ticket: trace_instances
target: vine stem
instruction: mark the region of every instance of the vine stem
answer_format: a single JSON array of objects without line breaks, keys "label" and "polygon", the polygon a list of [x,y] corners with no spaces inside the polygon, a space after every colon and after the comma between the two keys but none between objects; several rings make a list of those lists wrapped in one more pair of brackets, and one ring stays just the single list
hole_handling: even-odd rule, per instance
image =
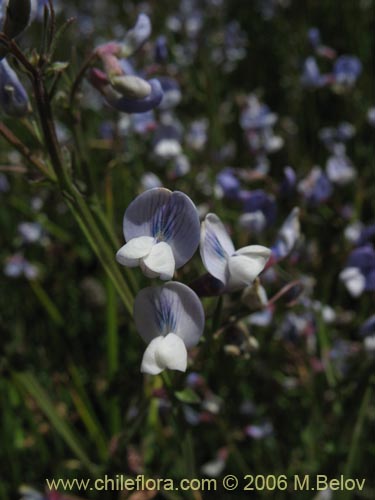
[{"label": "vine stem", "polygon": [[[25,69],[31,79],[35,95],[36,104],[46,147],[59,185],[68,205],[88,240],[90,245],[102,264],[107,274],[114,284],[122,300],[129,315],[133,313],[133,295],[128,285],[124,279],[115,261],[113,251],[103,235],[90,209],[82,195],[74,184],[63,163],[59,144],[57,138],[49,96],[45,85],[43,68],[35,67],[28,61],[15,42],[4,35],[0,33],[0,39]],[[18,144],[22,153],[29,153],[26,149]],[[14,137],[6,135],[15,142]]]},{"label": "vine stem", "polygon": [[0,133],[9,144],[10,144],[26,159],[50,180],[56,182],[57,179],[54,173],[50,171],[46,165],[33,155],[33,154],[11,130],[6,127],[4,123],[0,122]]}]

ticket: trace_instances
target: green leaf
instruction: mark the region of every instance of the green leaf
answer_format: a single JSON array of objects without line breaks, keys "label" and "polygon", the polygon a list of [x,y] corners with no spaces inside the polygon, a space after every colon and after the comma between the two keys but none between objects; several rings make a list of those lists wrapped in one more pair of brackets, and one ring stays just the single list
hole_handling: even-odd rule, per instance
[{"label": "green leaf", "polygon": [[186,388],[186,389],[180,391],[176,391],[174,394],[176,398],[180,401],[184,403],[191,404],[197,404],[201,402],[201,401],[198,395],[190,388]]},{"label": "green leaf", "polygon": [[13,373],[13,378],[18,385],[33,398],[39,407],[48,419],[55,430],[64,440],[67,445],[75,455],[90,472],[94,474],[96,473],[96,467],[90,460],[83,449],[78,437],[73,429],[57,412],[54,403],[49,397],[47,393],[39,383],[32,373],[28,372],[24,372],[20,373]]}]

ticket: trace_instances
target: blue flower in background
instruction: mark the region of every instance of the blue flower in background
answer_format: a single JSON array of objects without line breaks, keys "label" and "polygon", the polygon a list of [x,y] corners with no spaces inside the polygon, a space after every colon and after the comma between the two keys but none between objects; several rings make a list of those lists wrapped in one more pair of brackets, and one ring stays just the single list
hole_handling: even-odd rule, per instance
[{"label": "blue flower in background", "polygon": [[352,87],[356,82],[362,71],[362,64],[360,60],[355,56],[343,55],[338,57],[334,64],[333,71],[334,80],[336,85],[344,87]]},{"label": "blue flower in background", "polygon": [[365,291],[375,291],[375,251],[371,244],[356,248],[351,254],[348,259],[344,270],[340,274],[340,279],[345,285],[350,294],[355,297],[359,296]]},{"label": "blue flower in background", "polygon": [[142,360],[141,371],[145,373],[155,375],[167,368],[186,372],[187,364],[187,350],[197,344],[203,332],[205,318],[203,307],[197,295],[187,286],[178,282],[170,282],[160,287],[149,287],[139,291],[134,304],[134,318],[137,330],[141,336],[148,344]]},{"label": "blue flower in background", "polygon": [[310,172],[306,178],[299,182],[298,186],[298,190],[304,197],[307,203],[313,205],[317,205],[327,200],[331,195],[333,191],[332,185],[329,179],[322,171],[319,167],[314,167]]},{"label": "blue flower in background", "polygon": [[246,214],[250,213],[261,212],[263,215],[265,223],[265,226],[271,225],[275,222],[277,213],[277,207],[275,198],[271,195],[267,194],[263,189],[253,190],[254,191],[241,190],[239,194],[238,199],[242,202],[243,206],[243,210]]},{"label": "blue flower in background", "polygon": [[0,62],[0,105],[4,112],[10,116],[21,117],[28,113],[29,106],[29,100],[26,92],[17,75],[8,63],[6,59],[2,59]]},{"label": "blue flower in background", "polygon": [[314,89],[316,88],[320,88],[329,83],[329,75],[322,75],[316,60],[314,56],[310,56],[304,61],[302,71],[301,82],[303,86]]},{"label": "blue flower in background", "polygon": [[274,244],[271,249],[272,253],[272,259],[278,261],[288,256],[296,245],[296,243],[300,237],[300,225],[299,218],[300,210],[296,206],[285,220],[280,230],[279,231]]},{"label": "blue flower in background", "polygon": [[234,175],[235,169],[228,167],[224,169],[217,175],[216,180],[217,187],[219,188],[220,193],[226,198],[233,199],[237,199],[240,191],[240,182],[238,178]]},{"label": "blue flower in background", "polygon": [[116,259],[120,264],[130,267],[140,266],[145,275],[152,278],[157,277],[164,280],[168,280],[172,278],[176,268],[183,266],[192,256],[199,245],[200,227],[198,212],[190,198],[183,193],[178,191],[173,192],[164,188],[153,188],[141,194],[130,204],[125,213],[123,223],[124,236],[127,243],[117,252]]}]

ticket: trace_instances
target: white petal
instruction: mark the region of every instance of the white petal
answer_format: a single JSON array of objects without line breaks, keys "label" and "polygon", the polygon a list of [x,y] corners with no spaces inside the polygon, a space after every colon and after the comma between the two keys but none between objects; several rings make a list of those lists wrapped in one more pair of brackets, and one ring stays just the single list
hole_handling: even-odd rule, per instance
[{"label": "white petal", "polygon": [[148,255],[150,252],[154,244],[154,238],[147,236],[143,236],[134,238],[129,241],[117,252],[116,256],[116,260],[121,264],[130,267],[136,267],[139,263],[139,259]]},{"label": "white petal", "polygon": [[171,246],[164,242],[159,242],[161,243],[154,244],[150,252],[146,257],[142,259],[141,264],[142,269],[147,276],[151,277],[155,277],[160,275],[160,279],[165,280],[170,280],[173,276],[175,269],[175,262]]},{"label": "white petal", "polygon": [[347,267],[340,273],[339,277],[344,283],[346,287],[349,292],[353,297],[357,297],[361,295],[364,290],[366,281],[364,277],[359,268],[353,267]]},{"label": "white petal", "polygon": [[210,274],[224,283],[226,283],[226,276],[227,260],[229,256],[233,254],[235,250],[232,242],[224,226],[218,217],[214,213],[209,213],[202,224],[200,246],[200,252],[203,263],[205,267]]},{"label": "white petal", "polygon": [[250,285],[263,269],[267,260],[263,258],[252,258],[245,255],[234,255],[228,259],[228,290],[238,290]]},{"label": "white petal", "polygon": [[258,245],[250,245],[236,250],[235,255],[239,255],[248,257],[252,262],[253,269],[256,273],[255,278],[263,270],[271,254],[271,249]]},{"label": "white petal", "polygon": [[173,333],[169,333],[161,342],[157,344],[155,355],[155,358],[158,365],[163,368],[167,368],[181,371],[185,372],[187,367],[187,351],[184,343],[182,339]]},{"label": "white petal", "polygon": [[147,347],[144,353],[141,366],[141,372],[149,374],[154,375],[158,374],[164,370],[159,365],[156,360],[156,351],[164,338],[163,336],[159,336],[154,338]]}]

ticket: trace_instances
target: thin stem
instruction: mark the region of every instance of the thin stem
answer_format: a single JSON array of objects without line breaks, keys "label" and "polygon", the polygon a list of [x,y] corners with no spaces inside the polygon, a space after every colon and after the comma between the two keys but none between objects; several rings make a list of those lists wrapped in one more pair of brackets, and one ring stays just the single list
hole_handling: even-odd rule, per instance
[{"label": "thin stem", "polygon": [[97,57],[95,52],[92,52],[87,58],[82,65],[73,83],[71,88],[69,101],[70,107],[70,109],[73,109],[75,97],[85,73],[90,66],[93,60]]},{"label": "thin stem", "polygon": [[20,140],[11,130],[6,127],[4,123],[0,123],[0,133],[8,143],[12,145],[21,155],[40,171],[49,179],[54,182],[57,180],[55,174],[49,170],[47,166],[37,158],[33,154]]},{"label": "thin stem", "polygon": [[38,299],[50,317],[56,325],[61,326],[64,324],[64,321],[61,314],[55,305],[51,300],[49,296],[42,287],[39,282],[33,280],[29,280],[30,286]]}]

